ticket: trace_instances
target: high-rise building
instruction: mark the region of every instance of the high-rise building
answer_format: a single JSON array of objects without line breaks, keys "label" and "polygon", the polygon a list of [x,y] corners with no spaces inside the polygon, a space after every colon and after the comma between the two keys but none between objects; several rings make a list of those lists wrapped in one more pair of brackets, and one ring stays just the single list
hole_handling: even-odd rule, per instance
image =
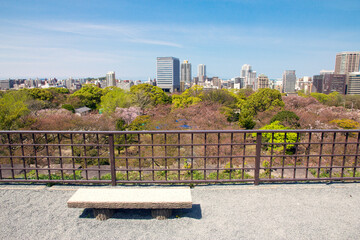
[{"label": "high-rise building", "polygon": [[190,84],[192,79],[191,68],[191,63],[190,63],[186,60],[185,59],[183,63],[181,63],[181,77],[180,82],[182,82]]},{"label": "high-rise building", "polygon": [[322,93],[323,91],[323,86],[325,74],[321,74],[319,75],[314,75],[313,78],[313,83],[312,92]]},{"label": "high-rise building", "polygon": [[348,81],[347,94],[360,94],[360,72],[353,72],[348,74]]},{"label": "high-rise building", "polygon": [[199,64],[198,67],[198,81],[203,83],[204,81],[205,83],[206,77],[206,65],[202,64]]},{"label": "high-rise building", "polygon": [[352,72],[359,72],[360,70],[360,52],[341,52],[336,55],[335,72],[335,74],[346,74]]},{"label": "high-rise building", "polygon": [[283,74],[283,92],[286,93],[290,93],[295,92],[295,88],[296,78],[295,70],[285,70]]},{"label": "high-rise building", "polygon": [[346,74],[324,74],[323,89],[322,93],[328,94],[335,91],[340,93],[341,94],[345,94],[346,90]]},{"label": "high-rise building", "polygon": [[256,89],[257,86],[256,81],[256,71],[253,71],[251,65],[247,64],[244,64],[242,67],[240,75],[240,77],[244,79],[244,88],[249,88]]},{"label": "high-rise building", "polygon": [[269,88],[269,80],[267,76],[263,74],[260,74],[257,79],[257,89],[265,88]]},{"label": "high-rise building", "polygon": [[170,92],[179,91],[180,89],[180,71],[179,60],[178,58],[170,57],[157,57],[157,75],[156,79],[157,83],[157,86],[161,88],[166,92]]},{"label": "high-rise building", "polygon": [[106,76],[106,83],[107,87],[114,86],[116,86],[115,73],[116,72],[111,71],[107,73]]}]

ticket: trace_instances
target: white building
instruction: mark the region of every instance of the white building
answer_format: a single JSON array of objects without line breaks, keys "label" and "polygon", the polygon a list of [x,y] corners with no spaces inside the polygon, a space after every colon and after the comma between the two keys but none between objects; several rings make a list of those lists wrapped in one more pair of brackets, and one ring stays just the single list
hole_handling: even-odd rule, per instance
[{"label": "white building", "polygon": [[111,71],[107,73],[106,76],[106,86],[108,87],[112,86],[116,86],[115,73],[116,72]]}]

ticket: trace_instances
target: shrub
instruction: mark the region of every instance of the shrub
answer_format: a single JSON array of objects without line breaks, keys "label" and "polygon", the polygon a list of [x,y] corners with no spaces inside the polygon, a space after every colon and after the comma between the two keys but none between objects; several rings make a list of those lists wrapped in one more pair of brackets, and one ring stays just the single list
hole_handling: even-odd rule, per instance
[{"label": "shrub", "polygon": [[300,118],[293,112],[292,111],[288,111],[284,110],[286,111],[281,111],[276,114],[270,121],[270,123],[272,123],[276,121],[278,121],[283,125],[293,127],[299,127],[299,123],[298,122]]},{"label": "shrub", "polygon": [[335,119],[337,120],[333,120],[329,122],[335,124],[339,127],[345,129],[355,129],[359,128],[360,124],[357,122],[353,120],[349,119]]},{"label": "shrub", "polygon": [[[263,142],[274,143],[284,143],[285,135],[285,133],[281,133],[277,132],[273,134],[274,133],[268,132],[270,133],[262,133],[262,138]],[[297,137],[298,137],[296,133],[287,133],[286,136],[286,144],[287,142],[286,149],[289,155],[295,146],[294,144],[290,144],[298,141]],[[263,127],[264,128],[260,128],[260,130],[282,130],[291,129],[282,125],[281,125],[279,121],[276,121],[272,123]],[[282,151],[284,150],[284,146],[282,145],[273,145],[273,150],[276,151]],[[268,149],[272,147],[270,143],[267,147]],[[256,133],[252,133],[253,137],[256,137]]]},{"label": "shrub", "polygon": [[75,113],[75,108],[70,104],[63,104],[62,107],[63,108],[74,113]]}]

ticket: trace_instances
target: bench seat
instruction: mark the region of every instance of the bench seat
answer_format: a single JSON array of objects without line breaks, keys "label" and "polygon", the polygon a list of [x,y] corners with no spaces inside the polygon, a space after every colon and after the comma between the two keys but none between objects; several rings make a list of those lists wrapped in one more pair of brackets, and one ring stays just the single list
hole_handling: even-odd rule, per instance
[{"label": "bench seat", "polygon": [[191,192],[189,188],[86,188],[77,190],[72,197],[68,200],[67,204],[69,208],[93,208],[95,217],[100,220],[104,220],[110,217],[113,213],[112,209],[152,209],[152,215],[158,219],[164,219],[170,216],[172,209],[177,209],[192,208],[192,203]]}]

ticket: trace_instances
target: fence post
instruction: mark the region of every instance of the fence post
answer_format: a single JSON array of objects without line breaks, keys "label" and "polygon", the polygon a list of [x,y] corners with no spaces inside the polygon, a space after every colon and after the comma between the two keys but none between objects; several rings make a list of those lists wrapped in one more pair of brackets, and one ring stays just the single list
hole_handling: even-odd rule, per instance
[{"label": "fence post", "polygon": [[260,181],[259,173],[260,171],[261,152],[262,140],[262,134],[261,132],[257,132],[256,143],[256,151],[255,166],[254,183],[254,185],[259,185]]},{"label": "fence post", "polygon": [[114,134],[109,134],[109,151],[111,174],[111,180],[112,186],[116,186],[116,169],[115,162],[114,145]]}]

